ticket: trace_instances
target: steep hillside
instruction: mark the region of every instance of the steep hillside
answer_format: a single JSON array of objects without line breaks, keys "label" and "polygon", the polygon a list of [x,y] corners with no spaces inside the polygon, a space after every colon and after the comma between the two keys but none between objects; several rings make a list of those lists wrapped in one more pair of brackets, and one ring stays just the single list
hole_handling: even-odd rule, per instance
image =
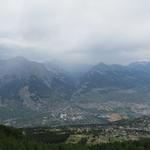
[{"label": "steep hillside", "polygon": [[19,57],[11,59],[10,60],[0,61],[0,104],[6,106],[4,105],[10,106],[8,105],[15,107],[28,107],[26,108],[36,109],[44,104],[47,105],[47,103],[54,101],[58,101],[69,100],[74,90],[74,84],[72,79],[67,77],[69,76],[63,72],[57,72],[52,68],[51,70],[46,68],[44,64],[39,63],[27,60],[27,59]]},{"label": "steep hillside", "polygon": [[134,63],[127,66],[115,65],[108,65],[101,63],[92,68],[92,69],[81,78],[80,85],[78,88],[77,92],[73,94],[72,101],[113,101],[126,101],[130,102],[137,101],[148,101],[150,98],[150,93],[149,95],[150,89],[150,63]]}]

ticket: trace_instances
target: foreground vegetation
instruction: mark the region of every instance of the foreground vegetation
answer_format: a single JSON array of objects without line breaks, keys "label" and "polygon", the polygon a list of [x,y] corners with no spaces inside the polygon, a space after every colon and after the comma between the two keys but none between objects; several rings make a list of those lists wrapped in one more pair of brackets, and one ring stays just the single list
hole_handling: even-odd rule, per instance
[{"label": "foreground vegetation", "polygon": [[79,144],[66,144],[63,142],[67,139],[68,135],[69,134],[61,134],[59,135],[54,132],[52,133],[47,133],[47,135],[46,136],[42,136],[42,132],[36,135],[32,136],[31,135],[29,136],[24,133],[22,129],[16,129],[8,127],[2,126],[0,126],[0,150],[149,150],[150,148],[150,139],[142,139],[138,141],[132,141],[118,142],[108,143],[97,145],[85,145],[85,141],[86,142],[84,138],[77,143]]}]

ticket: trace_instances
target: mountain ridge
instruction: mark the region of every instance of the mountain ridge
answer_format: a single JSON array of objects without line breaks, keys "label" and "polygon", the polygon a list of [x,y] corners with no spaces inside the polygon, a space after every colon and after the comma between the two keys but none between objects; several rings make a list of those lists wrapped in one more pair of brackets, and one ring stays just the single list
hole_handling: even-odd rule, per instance
[{"label": "mountain ridge", "polygon": [[[119,109],[125,107],[125,109],[121,113],[122,118],[127,115],[133,114],[138,115],[136,111],[128,108],[137,103],[140,105],[144,102],[148,103],[150,98],[150,63],[136,63],[125,66],[121,65],[107,65],[103,63],[94,66],[87,72],[86,72],[79,78],[74,79],[71,74],[57,66],[47,63],[41,63],[29,60],[21,57],[17,57],[9,60],[0,60],[0,108],[1,116],[0,123],[22,126],[27,125],[37,125],[54,124],[56,125],[62,123],[85,123],[94,122],[96,123],[108,121],[111,114],[115,113],[117,114]],[[137,105],[136,107],[137,111],[139,109]],[[142,110],[141,113],[145,113]],[[103,116],[107,116],[104,119]],[[112,108],[108,110],[111,106]],[[147,114],[149,113],[147,109]]]}]

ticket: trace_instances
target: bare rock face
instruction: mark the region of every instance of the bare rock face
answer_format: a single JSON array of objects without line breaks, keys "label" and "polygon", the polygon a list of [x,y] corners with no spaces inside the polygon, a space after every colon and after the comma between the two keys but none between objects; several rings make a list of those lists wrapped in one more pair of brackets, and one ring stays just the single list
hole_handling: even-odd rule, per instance
[{"label": "bare rock face", "polygon": [[23,101],[23,107],[26,107],[34,110],[34,109],[38,108],[36,106],[36,102],[32,100],[31,95],[32,95],[29,90],[29,87],[27,86],[23,87],[19,92],[20,99],[24,100]]}]

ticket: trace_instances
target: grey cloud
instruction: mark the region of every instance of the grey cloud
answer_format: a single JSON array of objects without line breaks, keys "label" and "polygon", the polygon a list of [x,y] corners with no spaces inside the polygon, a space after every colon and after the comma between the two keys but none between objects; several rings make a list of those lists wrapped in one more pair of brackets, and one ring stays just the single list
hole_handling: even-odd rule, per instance
[{"label": "grey cloud", "polygon": [[37,0],[0,0],[0,20],[1,24],[0,33],[0,45],[4,45],[8,48],[1,47],[0,50],[1,56],[8,56],[12,57],[16,55],[20,55],[41,61],[50,60],[56,60],[65,64],[69,63],[76,64],[94,64],[102,61],[106,63],[118,63],[125,64],[133,61],[144,60],[150,60],[150,45],[149,41],[150,37],[150,0],[91,0]]}]

